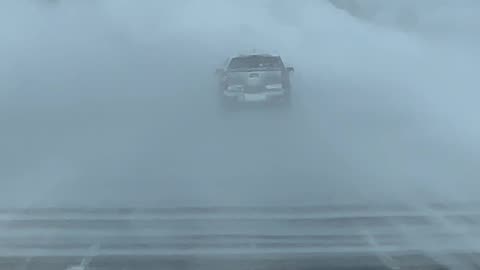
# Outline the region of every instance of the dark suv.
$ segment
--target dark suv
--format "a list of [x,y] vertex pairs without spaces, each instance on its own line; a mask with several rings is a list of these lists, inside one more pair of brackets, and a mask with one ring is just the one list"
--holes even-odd
[[295,70],[291,67],[285,67],[281,57],[268,54],[250,54],[246,55],[240,55],[227,59],[223,68],[217,69],[217,75],[219,76],[220,94],[223,103],[248,103],[289,102],[291,89],[290,77],[290,73]]

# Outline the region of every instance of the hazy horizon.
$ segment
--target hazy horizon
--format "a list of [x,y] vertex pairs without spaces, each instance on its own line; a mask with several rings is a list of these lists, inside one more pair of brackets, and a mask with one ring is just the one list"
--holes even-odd
[[[103,0],[99,1],[63,1],[56,5],[40,1],[6,1],[0,4],[0,121],[2,128],[0,150],[0,207],[81,206],[136,206],[157,207],[187,205],[275,205],[397,202],[415,205],[443,201],[477,201],[479,129],[477,125],[480,51],[478,4],[474,1],[406,1],[400,8],[397,2],[368,1],[374,17],[355,17],[325,1],[206,1],[192,0],[164,2],[150,1]],[[291,111],[267,110],[246,110],[227,114],[220,111],[216,99],[215,69],[230,55],[254,49],[276,52],[296,70],[293,79],[294,102]]]

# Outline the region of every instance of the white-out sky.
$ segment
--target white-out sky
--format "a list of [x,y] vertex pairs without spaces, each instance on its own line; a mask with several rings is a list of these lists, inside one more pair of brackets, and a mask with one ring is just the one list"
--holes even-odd
[[[477,125],[480,47],[478,11],[480,7],[476,1],[365,1],[363,8],[374,9],[375,18],[358,19],[324,1],[202,1],[198,0],[152,1],[103,0],[99,1],[64,1],[58,5],[48,5],[38,1],[5,1],[0,4],[0,185],[0,206],[71,205],[104,205],[293,204],[320,204],[344,202],[397,201],[411,203],[450,200],[476,200],[479,186],[477,169],[480,130]],[[253,48],[279,53],[289,65],[294,66],[294,105],[291,111],[247,111],[226,115],[218,109],[213,71],[229,55]],[[416,18],[413,22],[401,18]]]

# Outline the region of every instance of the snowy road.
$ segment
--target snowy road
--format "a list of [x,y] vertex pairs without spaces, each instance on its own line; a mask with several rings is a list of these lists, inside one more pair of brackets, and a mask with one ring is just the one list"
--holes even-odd
[[100,255],[167,254],[177,255],[240,254],[275,254],[316,253],[320,254],[380,252],[406,253],[415,251],[430,252],[473,250],[469,243],[477,241],[480,235],[477,225],[480,220],[480,209],[454,207],[448,208],[437,206],[421,211],[406,207],[390,206],[355,207],[346,205],[339,207],[311,207],[271,208],[253,207],[134,209],[40,209],[5,211],[0,217],[0,243],[2,254],[27,256],[52,255],[78,255],[84,253],[91,245],[100,245]]
[[[82,256],[95,256],[91,265],[100,269],[113,269],[120,266],[129,269],[150,269],[155,266],[176,269],[201,269],[229,264],[235,269],[245,267],[267,268],[295,263],[297,268],[320,267],[356,267],[373,266],[385,269],[424,267],[453,264],[464,264],[466,259],[473,260],[468,254],[476,253],[477,248],[473,243],[479,241],[480,206],[476,205],[437,205],[421,210],[401,205],[348,205],[276,207],[200,207],[135,209],[131,208],[113,209],[104,208],[80,209],[3,209],[0,213],[0,263],[18,269],[43,269],[48,266],[57,269],[79,262]],[[99,248],[92,251],[92,245]]]
[[[158,255],[155,259],[179,258],[172,268],[203,265],[205,257],[275,259],[282,267],[302,256],[314,266],[339,254],[367,254],[364,261],[395,270],[395,258],[404,254],[443,264],[460,261],[455,257],[438,255],[445,252],[478,252],[480,207],[469,205],[445,207],[433,206],[432,202],[478,202],[479,179],[478,108],[478,21],[472,1],[454,1],[447,5],[428,1],[419,6],[412,0],[404,11],[387,4],[376,10],[377,18],[360,20],[322,1],[304,3],[260,1],[254,11],[246,1],[219,1],[214,8],[203,1],[148,2],[132,4],[127,1],[102,1],[44,6],[25,3],[1,3],[0,30],[5,34],[0,49],[0,209],[0,255],[21,258],[32,257],[31,263],[76,261],[66,255],[78,256],[97,243],[103,256],[94,262],[98,265],[136,259],[114,255]],[[227,113],[218,110],[214,71],[228,55],[254,48],[280,53],[289,66],[295,67],[292,110],[256,109]],[[410,23],[396,22],[405,17]],[[231,260],[233,266],[246,266]],[[332,207],[344,203],[350,207]]]

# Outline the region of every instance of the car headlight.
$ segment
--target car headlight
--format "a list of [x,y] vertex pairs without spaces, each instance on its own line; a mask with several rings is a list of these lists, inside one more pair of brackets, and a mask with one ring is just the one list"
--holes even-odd
[[230,85],[227,87],[227,91],[238,92],[243,90],[243,86],[241,85]]
[[283,87],[281,83],[276,83],[278,84],[269,84],[264,87],[268,90],[281,90]]

